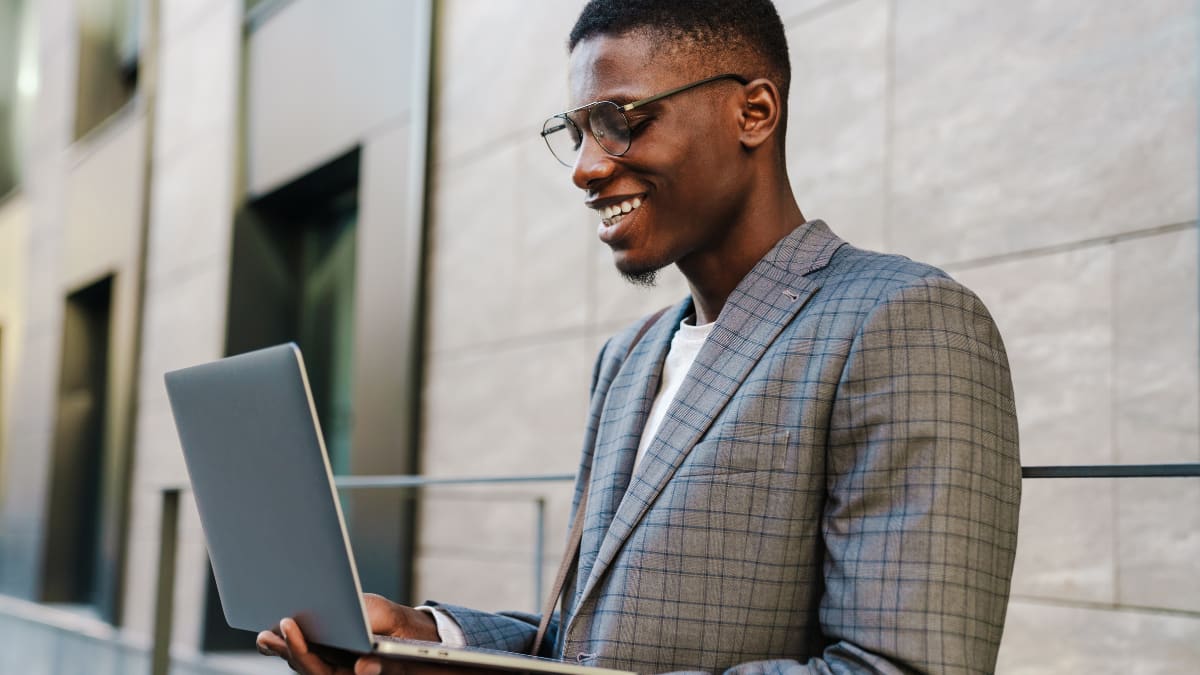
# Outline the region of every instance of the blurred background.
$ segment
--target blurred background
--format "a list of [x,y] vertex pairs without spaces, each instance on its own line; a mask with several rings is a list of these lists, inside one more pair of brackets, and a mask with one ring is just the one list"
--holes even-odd
[[[687,292],[673,270],[652,291],[627,286],[614,271],[581,196],[538,137],[542,120],[565,106],[565,40],[582,0],[0,0],[0,673],[149,673],[154,645],[170,644],[171,673],[280,673],[281,664],[252,654],[252,637],[224,624],[161,379],[165,371],[290,339],[303,347],[333,466],[339,475],[473,477],[569,474],[576,468],[593,357],[608,335]],[[1198,22],[1196,1],[780,0],[794,68],[788,141],[791,175],[801,208],[859,247],[896,252],[936,264],[978,292],[996,316],[1013,363],[1024,465],[1200,462],[1200,301],[1197,291]],[[1013,591],[999,673],[1200,673],[1200,479],[1048,479],[1026,480]],[[571,484],[562,481],[341,491],[364,587],[411,603],[430,598],[489,608],[531,610],[563,547]]]

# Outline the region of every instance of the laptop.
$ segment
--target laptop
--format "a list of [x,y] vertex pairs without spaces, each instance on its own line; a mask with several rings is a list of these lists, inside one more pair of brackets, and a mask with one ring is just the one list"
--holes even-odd
[[300,351],[295,344],[285,344],[166,373],[166,386],[224,613],[229,626],[256,632],[272,627],[283,617],[294,617],[310,643],[322,647],[331,659],[342,661],[366,652],[392,658],[528,672],[574,675],[631,675],[618,671],[493,650],[449,647],[434,643],[371,635],[360,583]]

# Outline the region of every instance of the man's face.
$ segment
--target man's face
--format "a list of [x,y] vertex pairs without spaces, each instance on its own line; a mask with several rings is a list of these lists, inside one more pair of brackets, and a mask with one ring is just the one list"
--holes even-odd
[[[720,255],[722,242],[744,204],[745,188],[738,170],[742,152],[737,123],[741,88],[735,81],[725,81],[690,90],[626,113],[632,132],[632,145],[622,157],[613,157],[599,147],[586,124],[586,115],[577,116],[585,138],[572,174],[575,184],[586,192],[586,204],[599,213],[598,238],[611,247],[617,269],[633,282],[651,282],[655,271],[673,263],[685,263],[691,256]],[[598,36],[577,43],[570,60],[569,85],[572,108],[601,100],[625,104],[717,73],[700,71],[680,58],[654,51],[652,38],[635,34],[616,37]],[[613,207],[632,207],[630,212],[610,217],[604,210]]]

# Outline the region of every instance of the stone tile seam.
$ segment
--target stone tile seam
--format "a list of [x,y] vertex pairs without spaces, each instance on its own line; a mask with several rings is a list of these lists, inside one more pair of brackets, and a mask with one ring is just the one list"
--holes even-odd
[[1164,225],[1154,226],[1126,232],[1022,250],[941,264],[941,268],[947,271],[956,271],[971,270],[998,264],[1121,243],[1128,241],[1179,232],[1197,228],[1198,221],[1190,220]]
[[1014,602],[1064,608],[1083,609],[1097,611],[1117,612],[1176,617],[1200,620],[1200,610],[1184,610],[1137,605],[1114,603],[1094,602],[1082,600],[1073,600],[1016,594],[1010,594],[1010,603]]

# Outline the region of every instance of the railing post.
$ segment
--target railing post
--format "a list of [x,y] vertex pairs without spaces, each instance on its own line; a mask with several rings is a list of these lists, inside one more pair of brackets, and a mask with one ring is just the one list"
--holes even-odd
[[160,534],[160,548],[158,564],[158,576],[155,600],[155,619],[153,637],[151,668],[151,675],[168,675],[170,667],[170,648],[172,631],[179,502],[180,491],[177,487],[162,490]]
[[543,594],[543,556],[545,540],[545,521],[546,501],[544,497],[537,497],[535,501],[535,548],[533,561],[534,565],[534,590],[535,594],[534,605],[534,611],[539,611],[544,601]]

